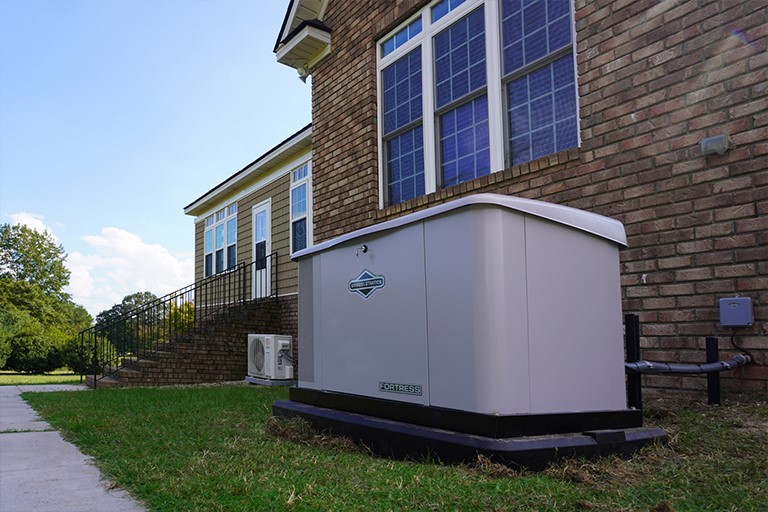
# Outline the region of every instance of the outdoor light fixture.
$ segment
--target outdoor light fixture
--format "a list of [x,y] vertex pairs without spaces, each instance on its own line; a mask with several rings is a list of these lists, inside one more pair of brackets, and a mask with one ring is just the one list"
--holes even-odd
[[305,83],[307,78],[311,73],[311,71],[308,66],[302,66],[297,69],[300,80]]
[[723,155],[732,147],[730,138],[727,133],[725,134],[702,139],[700,143],[702,155],[710,155],[714,154]]

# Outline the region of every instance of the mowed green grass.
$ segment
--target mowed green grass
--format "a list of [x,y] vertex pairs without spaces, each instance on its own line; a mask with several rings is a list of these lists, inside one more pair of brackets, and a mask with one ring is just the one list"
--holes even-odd
[[598,510],[751,511],[768,510],[768,406],[765,396],[746,396],[727,399],[722,407],[711,407],[689,400],[647,400],[646,424],[664,427],[671,435],[671,445],[647,447],[629,461],[613,457],[593,461],[567,460],[541,473],[517,472],[482,459],[466,466],[445,466],[438,461],[412,462],[377,458],[343,440],[314,432],[301,422],[271,419],[271,402],[287,398],[287,390],[243,385],[219,385],[198,387],[109,389],[76,393],[24,393],[24,398],[49,422],[94,459],[104,473],[154,511],[265,511],[288,510],[317,511],[413,511],[541,511]]
[[8,371],[0,371],[0,386],[15,385],[32,385],[55,384],[80,384],[80,376],[66,369],[62,369],[46,374],[37,375],[20,373]]

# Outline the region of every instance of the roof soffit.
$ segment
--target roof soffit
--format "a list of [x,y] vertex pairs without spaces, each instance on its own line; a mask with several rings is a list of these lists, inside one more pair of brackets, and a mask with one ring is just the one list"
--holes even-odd
[[291,0],[289,5],[273,51],[277,54],[277,60],[281,63],[295,68],[300,71],[300,76],[304,80],[311,71],[311,67],[330,52],[330,29],[322,22],[327,5],[328,0]]
[[199,215],[203,212],[226,200],[262,177],[268,175],[291,161],[305,154],[311,154],[311,125],[308,125],[264,154],[184,208],[184,213],[188,215]]

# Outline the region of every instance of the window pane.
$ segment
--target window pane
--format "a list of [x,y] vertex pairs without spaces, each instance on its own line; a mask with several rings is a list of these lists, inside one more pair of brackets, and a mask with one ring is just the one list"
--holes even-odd
[[[417,48],[383,70],[384,95],[383,99],[384,109],[384,134],[389,134],[421,119],[422,114],[421,61],[421,50]],[[424,194],[423,135],[422,127],[419,125],[386,141],[387,168],[389,203],[394,204]]]
[[385,135],[421,118],[422,114],[421,59],[421,53],[419,47],[383,70],[382,75],[384,87],[383,94],[384,122],[384,131]]
[[293,182],[297,182],[304,178],[308,177],[308,164],[306,164],[293,171],[293,174],[292,178]]
[[205,256],[204,271],[204,276],[207,277],[213,274],[212,266],[213,256],[212,254],[206,254]]
[[231,269],[237,265],[237,252],[236,245],[231,245],[227,247],[227,269]]
[[219,249],[224,247],[224,224],[220,224],[215,227],[215,249]]
[[237,224],[236,219],[230,219],[227,223],[227,243],[230,244],[237,242]]
[[484,12],[482,8],[476,10],[437,35],[434,39],[434,54],[436,74],[435,79],[435,103],[437,108],[444,106],[486,85],[485,62],[485,47]]
[[425,194],[424,185],[423,132],[421,125],[387,141],[387,158],[389,203],[394,204]]
[[256,227],[255,231],[256,241],[266,240],[267,227],[266,224],[266,212],[260,212],[256,214]]
[[509,106],[508,117],[510,133],[510,145],[513,165],[528,161],[578,145],[576,89],[572,55],[566,55],[548,65],[542,67],[529,74],[510,82],[507,93]]
[[385,56],[389,54],[395,50],[395,38],[393,37],[386,41],[382,44],[382,56]]
[[437,21],[441,18],[460,5],[464,3],[465,0],[443,0],[443,1],[432,7],[432,21],[433,23]]
[[292,222],[292,243],[293,251],[297,251],[303,249],[307,247],[306,219],[306,218]]
[[255,263],[256,270],[261,270],[266,269],[266,242],[260,242],[255,244],[255,255],[256,265]]
[[211,230],[206,230],[204,236],[204,252],[207,253],[212,252],[213,248],[213,231]]
[[420,33],[422,29],[422,21],[420,16],[414,20],[414,21],[387,40],[381,45],[382,51],[382,56],[386,56]]
[[215,255],[216,263],[216,273],[222,272],[224,269],[224,251],[225,250],[221,249],[216,251]]
[[440,137],[442,184],[446,187],[470,180],[490,173],[490,147],[488,121],[487,97],[484,95],[470,102],[464,104],[440,117]]
[[296,187],[291,190],[291,218],[294,219],[300,216],[306,215],[307,211],[307,184],[303,184],[297,187]]
[[556,147],[563,148],[576,147],[578,144],[576,117],[571,117],[557,123],[556,128]]
[[502,0],[503,64],[504,75],[530,64],[559,49],[572,44],[572,29],[570,15],[569,0],[535,0],[531,1],[511,0]]

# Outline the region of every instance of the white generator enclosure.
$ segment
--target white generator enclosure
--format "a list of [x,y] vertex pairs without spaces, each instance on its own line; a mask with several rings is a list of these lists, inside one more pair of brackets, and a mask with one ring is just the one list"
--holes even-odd
[[299,263],[299,388],[375,398],[490,415],[542,414],[626,410],[619,256],[619,249],[627,245],[623,224],[606,217],[558,205],[500,195],[482,194],[467,197],[358,231],[296,253],[294,257]]
[[292,337],[270,334],[248,334],[248,376],[266,379],[273,379],[277,380],[292,379],[294,375],[293,366],[290,362],[290,356],[292,348]]

